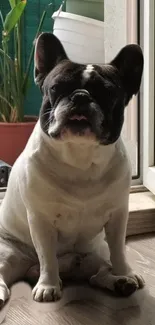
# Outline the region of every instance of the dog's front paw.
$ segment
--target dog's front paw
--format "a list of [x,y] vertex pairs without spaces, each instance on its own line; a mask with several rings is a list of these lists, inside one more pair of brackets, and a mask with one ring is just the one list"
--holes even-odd
[[144,287],[145,283],[144,279],[139,275],[129,275],[131,276],[118,277],[120,278],[116,280],[114,284],[114,291],[120,296],[129,296],[135,292],[135,291]]
[[38,280],[38,282],[34,288],[32,292],[33,299],[38,302],[45,302],[56,301],[60,299],[62,295],[62,285],[61,280],[59,284],[60,285],[53,285],[41,283],[40,284]]

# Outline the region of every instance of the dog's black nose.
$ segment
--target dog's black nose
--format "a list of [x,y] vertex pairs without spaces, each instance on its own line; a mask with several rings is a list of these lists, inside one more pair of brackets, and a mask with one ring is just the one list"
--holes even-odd
[[74,91],[70,96],[71,101],[75,102],[74,103],[74,104],[83,105],[89,103],[91,101],[91,97],[88,91],[84,89],[78,89]]

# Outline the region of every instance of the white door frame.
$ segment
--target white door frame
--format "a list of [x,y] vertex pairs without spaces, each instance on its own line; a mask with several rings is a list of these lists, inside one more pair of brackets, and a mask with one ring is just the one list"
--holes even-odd
[[154,138],[155,134],[154,117],[154,75],[155,77],[154,68],[154,36],[155,20],[154,13],[155,15],[154,6],[154,0],[144,0],[144,24],[143,33],[144,37],[143,41],[144,47],[144,59],[143,92],[143,151],[143,183],[149,190],[155,194],[155,162],[154,158],[155,154],[154,153],[155,143]]
[[[126,4],[126,8],[127,12],[126,16],[127,20],[127,44],[136,43],[138,42],[138,2],[134,0],[128,0]],[[136,143],[138,139],[138,135],[137,137],[138,131],[137,129],[138,125],[138,96],[134,96],[131,101],[128,105],[128,107],[126,111],[126,135],[128,139],[132,140]]]

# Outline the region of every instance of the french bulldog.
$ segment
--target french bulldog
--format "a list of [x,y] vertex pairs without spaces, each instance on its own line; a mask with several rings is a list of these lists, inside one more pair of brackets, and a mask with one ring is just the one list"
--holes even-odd
[[[133,95],[137,94],[140,86],[143,68],[143,55],[139,45],[126,45],[111,62],[102,66],[91,64],[85,65],[72,62],[68,57],[60,41],[52,33],[43,33],[36,39],[34,65],[34,78],[42,93],[42,102],[39,119],[29,140],[24,150],[15,163],[11,172],[5,197],[0,208],[0,299],[1,305],[10,297],[9,287],[18,280],[26,278],[30,280],[36,276],[36,284],[32,292],[35,301],[54,301],[60,298],[62,294],[62,283],[61,278],[86,279],[91,285],[109,289],[123,296],[127,296],[145,285],[142,277],[134,273],[127,262],[125,250],[126,229],[128,220],[128,205],[131,180],[131,169],[130,162],[121,138],[121,134],[124,118],[124,111]],[[110,253],[110,262],[105,263],[102,247],[105,240],[103,230],[105,230],[106,240]]]

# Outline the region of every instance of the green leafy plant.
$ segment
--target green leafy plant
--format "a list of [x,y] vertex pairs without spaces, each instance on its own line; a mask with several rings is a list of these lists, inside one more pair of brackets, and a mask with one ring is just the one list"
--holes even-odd
[[[10,11],[4,19],[1,10],[0,12],[0,16],[3,28],[2,37],[2,43],[0,49],[0,122],[20,122],[24,121],[24,100],[26,96],[29,85],[30,70],[33,59],[34,45],[32,47],[29,57],[27,66],[25,71],[23,71],[22,52],[22,45],[23,31],[22,16],[27,4],[27,0],[9,0],[10,6]],[[37,37],[41,29],[49,6],[43,11],[40,21],[36,34],[35,38]],[[12,36],[14,48],[13,55],[10,54],[9,46]]]

